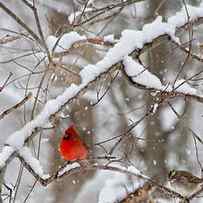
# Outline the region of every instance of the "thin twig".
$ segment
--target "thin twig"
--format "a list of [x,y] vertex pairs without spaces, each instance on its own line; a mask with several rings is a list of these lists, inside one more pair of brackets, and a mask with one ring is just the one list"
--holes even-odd
[[42,27],[40,22],[38,12],[36,6],[35,0],[33,0],[33,7],[32,9],[34,14],[37,27],[39,33],[41,38],[41,40],[46,51],[48,58],[50,62],[52,61],[50,53],[45,40],[44,35],[42,31]]
[[32,93],[31,92],[18,103],[6,110],[2,113],[0,115],[0,120],[4,118],[6,116],[12,112],[16,110],[26,103],[32,96]]
[[77,27],[85,24],[90,22],[94,19],[114,9],[122,7],[125,7],[138,2],[145,1],[143,0],[126,0],[128,1],[123,1],[120,3],[114,4],[110,4],[106,6],[99,9],[94,9],[90,12],[95,13],[97,13],[87,19],[83,21],[76,24],[71,25],[74,27]]
[[9,80],[13,74],[14,73],[10,72],[9,75],[5,81],[1,87],[0,85],[0,92],[5,88],[8,83]]
[[40,39],[34,32],[31,28],[28,27],[30,26],[28,26],[14,13],[9,9],[2,3],[0,1],[0,8],[1,8],[11,17],[20,25],[36,40],[39,44],[43,45],[42,41]]
[[[175,84],[177,81],[180,75],[184,69],[186,65],[186,64],[190,58],[192,50],[192,46],[193,30],[192,23],[190,22],[190,18],[187,7],[185,0],[183,0],[184,8],[185,8],[188,22],[189,32],[189,52],[188,50],[187,55],[183,63],[182,64],[178,73],[176,76],[172,86],[174,89]],[[190,28],[191,26],[191,30]]]

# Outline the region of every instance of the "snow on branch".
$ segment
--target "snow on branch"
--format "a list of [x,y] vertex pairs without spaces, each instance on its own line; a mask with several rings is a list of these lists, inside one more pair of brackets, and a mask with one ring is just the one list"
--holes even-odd
[[[21,150],[25,143],[30,137],[35,132],[49,122],[51,116],[60,111],[64,105],[68,104],[73,99],[78,96],[78,94],[88,87],[90,83],[91,83],[98,79],[101,75],[106,73],[112,69],[114,65],[118,64],[124,60],[124,63],[128,64],[126,69],[134,81],[136,78],[133,74],[137,74],[140,70],[151,79],[153,78],[153,87],[157,87],[164,88],[158,78],[149,72],[145,70],[138,64],[126,56],[130,55],[133,52],[144,47],[145,44],[153,42],[157,38],[163,35],[169,35],[171,39],[179,43],[179,39],[175,35],[177,28],[186,24],[188,19],[184,9],[177,13],[175,17],[170,17],[167,22],[163,22],[161,15],[155,19],[154,22],[145,25],[142,30],[123,30],[121,37],[118,41],[106,54],[103,59],[94,64],[90,64],[83,68],[80,73],[81,79],[81,84],[77,85],[73,84],[64,91],[64,93],[47,102],[42,110],[33,120],[29,122],[23,127],[9,136],[0,154],[0,168],[4,167],[8,162],[12,160],[13,155],[18,152],[22,154]],[[49,39],[48,44],[49,49],[53,49],[55,45],[58,52],[62,51],[64,49],[69,49],[77,40],[86,39],[75,32],[64,34],[59,40],[60,44],[56,44],[56,39],[52,37]],[[190,20],[194,20],[200,17],[203,17],[203,3],[199,8],[195,7],[187,6],[190,16]],[[190,93],[192,89],[185,85],[179,85],[181,86],[175,89],[186,92],[187,92],[189,88]],[[134,65],[137,67],[137,72],[132,71],[130,66]],[[30,164],[32,170],[35,171],[35,165]],[[24,162],[28,161],[22,155]]]
[[58,52],[62,52],[71,48],[72,45],[76,42],[81,40],[85,40],[88,39],[84,36],[79,35],[77,32],[70,32],[65,34],[61,37],[58,37],[58,38],[52,35],[49,36],[46,41],[47,45],[49,50],[52,51],[54,48],[55,50],[53,51]]
[[[194,21],[201,17],[203,17],[202,15],[203,9],[203,3],[201,3],[199,7],[195,7],[190,5],[186,5],[178,12],[173,16],[172,16],[168,19],[168,23],[174,26],[175,27],[180,27],[186,24],[188,20],[187,11],[189,15],[190,20],[189,18],[190,21]],[[187,9],[187,10],[185,9],[186,7]]]
[[58,176],[62,176],[63,175],[71,170],[75,169],[76,168],[80,168],[81,167],[79,163],[77,162],[75,162],[71,164],[65,164],[65,166],[62,166],[59,172],[58,171]]
[[[104,203],[117,202],[122,199],[126,196],[126,191],[131,192],[132,192],[134,188],[133,187],[134,185],[130,184],[132,185],[127,184],[129,183],[126,175],[124,174],[118,174],[116,173],[111,175],[111,178],[105,180],[105,184],[104,184],[103,188],[101,188],[98,199],[98,203]],[[133,183],[139,183],[143,183],[143,179],[142,182],[138,181],[133,181]],[[137,186],[139,187],[141,185]]]
[[149,88],[158,89],[162,89],[163,86],[159,78],[153,74],[151,73],[138,62],[132,59],[132,57],[128,56],[126,56],[123,61],[125,73],[130,77],[133,81],[134,82],[144,87]]
[[24,147],[19,151],[19,155],[24,161],[25,162],[30,166],[35,173],[36,174],[41,178],[47,177],[48,176],[44,174],[42,167],[38,159],[35,158],[32,154],[29,148],[28,147]]
[[66,163],[61,167],[54,173],[52,175],[46,174],[44,174],[40,164],[38,160],[36,159],[31,155],[25,155],[25,154],[27,151],[27,149],[24,149],[26,150],[20,154],[24,153],[24,155],[23,156],[18,156],[18,157],[23,164],[26,169],[32,174],[34,178],[42,184],[40,185],[46,186],[51,183],[55,180],[62,178],[62,177],[70,175],[81,172],[83,170],[84,170],[79,163],[75,162],[76,163]]
[[[184,197],[180,194],[162,185],[161,185],[156,181],[145,175],[139,170],[133,166],[132,165],[127,167],[123,166],[119,164],[112,163],[103,165],[95,163],[89,163],[84,166],[78,167],[77,164],[69,166],[66,164],[57,172],[52,176],[46,180],[47,185],[55,179],[59,179],[63,177],[63,176],[67,176],[78,173],[86,171],[97,170],[102,170],[114,172],[122,174],[126,176],[131,176],[136,178],[140,180],[139,181],[135,187],[139,186],[141,182],[146,182],[146,181],[150,183],[156,187],[164,193],[170,195],[170,196],[175,198],[184,199]],[[110,198],[114,198],[114,200],[122,199],[124,194],[118,193],[117,189],[117,194],[115,194]],[[109,189],[115,186],[115,181],[111,180],[113,181],[107,181],[107,185],[106,185]],[[104,191],[102,192],[101,190],[100,197],[100,201],[108,199],[109,195],[105,196]],[[131,188],[132,191],[135,188]],[[116,181],[117,183],[120,181]],[[121,177],[120,174],[119,177]],[[66,168],[65,170],[63,169]],[[59,171],[64,171],[62,172]]]
[[[21,152],[21,156],[18,156],[18,157],[25,167],[35,178],[37,180],[44,186],[46,186],[56,180],[58,180],[64,177],[65,176],[70,176],[74,174],[78,174],[85,171],[100,170],[110,171],[116,173],[120,173],[119,176],[119,180],[120,180],[120,174],[123,174],[123,177],[128,176],[130,176],[138,178],[139,180],[135,186],[130,189],[131,190],[135,190],[135,188],[139,187],[141,183],[148,182],[158,188],[166,194],[168,194],[172,197],[181,199],[185,198],[180,194],[162,185],[161,185],[156,181],[145,175],[140,171],[132,165],[127,167],[117,164],[113,163],[104,165],[95,163],[89,163],[85,165],[81,165],[81,164],[77,162],[71,163],[66,163],[62,166],[52,175],[45,175],[43,174],[41,168],[39,171],[40,166],[39,164],[31,154],[28,150],[29,150],[26,146]],[[109,189],[114,187],[120,183],[122,181],[116,181],[116,185],[114,180],[110,180],[112,181],[107,181],[106,185]],[[114,200],[122,199],[124,196],[124,194],[118,193],[117,189],[117,194],[113,195]],[[106,187],[104,188],[103,189],[103,193],[101,190],[100,197],[100,202],[101,202],[107,198],[108,200],[108,196],[103,196]],[[29,155],[26,154],[28,153]]]
[[86,7],[87,8],[83,8],[83,10],[71,13],[68,17],[69,23],[72,24],[73,24],[76,19],[82,15],[80,14],[85,14],[92,11],[94,9],[90,8]]
[[1,167],[5,166],[10,158],[10,157],[14,156],[15,152],[15,149],[13,147],[9,146],[7,146],[5,145],[2,150],[0,154],[0,166],[3,166]]
[[71,52],[72,50],[77,49],[83,45],[87,44],[87,43],[99,45],[111,46],[115,44],[118,40],[115,39],[113,34],[102,37],[93,37],[87,38],[86,36],[82,35],[82,36],[77,33],[78,32],[73,31],[72,32],[66,33],[63,35],[59,37],[56,37],[52,35],[48,36],[47,40],[46,41],[48,49],[48,50],[52,52],[52,57],[54,58],[61,57]]
[[[110,178],[105,180],[105,183],[103,187],[100,191],[98,201],[100,203],[117,202],[125,198],[126,196],[126,192],[127,190],[129,194],[130,193],[134,191],[142,185],[143,185],[146,180],[137,178],[135,181],[131,181],[129,182],[128,176],[124,173],[120,174],[116,173],[113,173],[110,177]],[[114,163],[110,165],[113,166],[133,173],[133,174],[142,175],[142,173],[137,169],[133,166],[126,167],[126,168]],[[148,177],[146,176],[146,178],[150,178]]]
[[203,93],[196,89],[190,86],[187,82],[187,80],[182,80],[184,79],[177,80],[173,86],[171,84],[163,85],[160,80],[157,76],[151,73],[145,68],[137,61],[132,59],[132,57],[126,56],[123,61],[125,73],[126,73],[128,77],[130,77],[132,82],[137,84],[145,88],[146,89],[157,91],[166,92],[172,92],[175,94],[172,96],[190,96],[195,98],[199,100],[199,101],[203,101]]

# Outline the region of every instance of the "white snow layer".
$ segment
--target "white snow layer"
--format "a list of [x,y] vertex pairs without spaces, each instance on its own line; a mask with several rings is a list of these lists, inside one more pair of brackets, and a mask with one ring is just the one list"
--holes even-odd
[[90,8],[86,8],[85,11],[83,8],[82,11],[78,11],[70,14],[68,17],[69,23],[71,24],[75,23],[74,22],[77,18],[78,17],[82,14],[84,15],[84,13],[90,12],[94,9]]
[[58,176],[60,176],[69,171],[76,168],[80,168],[81,167],[79,163],[77,162],[75,162],[71,164],[67,164],[63,169],[59,171]]
[[[184,9],[175,16],[169,18],[168,22],[162,22],[162,17],[157,17],[154,22],[151,23],[144,26],[142,31],[130,30],[124,30],[120,39],[113,48],[109,49],[109,50],[104,58],[94,65],[87,65],[80,73],[82,83],[78,86],[73,84],[65,90],[65,92],[61,95],[60,95],[55,99],[48,101],[41,112],[35,119],[27,123],[24,127],[10,135],[6,142],[6,144],[14,148],[9,150],[4,147],[0,155],[0,166],[3,167],[5,162],[8,158],[12,151],[20,150],[23,146],[25,141],[37,127],[43,127],[48,121],[50,116],[56,112],[68,101],[74,97],[91,82],[95,80],[99,75],[108,71],[111,67],[113,65],[121,61],[133,51],[136,49],[141,49],[144,45],[146,43],[152,42],[154,38],[164,34],[168,34],[174,40],[178,41],[178,39],[175,35],[175,31],[176,27],[184,25],[187,21],[186,15],[186,11]],[[82,36],[75,32],[70,32],[61,37],[57,46],[56,49],[58,52],[66,50],[72,46],[77,40],[82,40],[87,38]],[[194,20],[198,17],[203,17],[203,6],[198,8],[189,6],[187,5],[188,10],[192,20]],[[56,42],[58,39],[53,36],[47,38],[47,43],[50,50],[54,47]],[[153,77],[156,85],[160,85],[158,79],[152,76],[149,77]]]
[[47,177],[47,175],[44,175],[44,173],[41,165],[40,164],[39,160],[34,157],[33,156],[29,148],[27,147],[23,147],[19,152],[19,154],[24,160],[34,171],[37,175],[42,178]]
[[121,174],[115,173],[116,174],[112,174],[111,178],[110,178],[106,180],[104,185],[100,192],[98,200],[98,203],[108,203],[117,202],[117,201],[122,199],[126,194],[126,184],[128,181],[127,177],[125,174]]
[[159,78],[153,74],[151,73],[139,63],[132,59],[133,58],[128,56],[124,58],[123,62],[125,70],[128,76],[132,78],[134,82],[135,82],[142,85],[153,88],[160,89],[162,88],[162,84]]
[[63,52],[67,50],[76,42],[81,40],[85,40],[87,38],[84,36],[79,35],[77,32],[70,32],[63,35],[63,36],[58,38],[52,35],[49,36],[46,41],[47,45],[49,50],[52,51],[52,49],[56,46],[55,50],[53,51],[58,52]]
[[177,80],[174,85],[174,87],[171,86],[173,85],[162,85],[162,84],[158,77],[151,73],[139,63],[136,61],[131,58],[133,57],[127,56],[126,56],[123,61],[125,73],[130,77],[131,77],[134,82],[142,85],[149,88],[153,88],[157,90],[170,92],[172,91],[187,94],[199,96],[203,97],[203,94],[196,89],[192,87],[183,79]]
[[117,42],[117,41],[114,36],[115,35],[112,34],[104,36],[104,42],[108,42],[113,43]]
[[[134,191],[142,185],[144,181],[143,179],[135,179],[137,180],[132,182],[134,183],[129,184],[129,180],[127,175],[125,174],[119,174],[118,172],[113,174],[112,174],[111,178],[110,178],[106,180],[104,185],[100,192],[98,202],[101,203],[110,203],[119,201],[126,197],[126,192],[130,193]],[[133,166],[131,166],[127,167],[127,168],[116,163],[109,165],[119,169],[120,169],[124,171],[129,172],[133,175],[140,175],[144,177],[149,178],[149,177],[142,175],[140,171],[136,168]]]
[[15,149],[13,147],[9,146],[4,146],[0,154],[0,165],[1,167],[5,166],[6,162],[9,158],[15,151]]

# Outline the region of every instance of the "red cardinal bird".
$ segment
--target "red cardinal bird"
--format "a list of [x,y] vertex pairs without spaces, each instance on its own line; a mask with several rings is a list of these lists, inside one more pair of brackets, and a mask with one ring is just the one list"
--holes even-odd
[[87,148],[80,138],[79,134],[76,130],[74,126],[75,125],[71,125],[65,130],[65,134],[62,138],[60,142],[59,148],[59,152],[63,159],[69,161],[75,161],[87,159],[88,154],[88,150]]

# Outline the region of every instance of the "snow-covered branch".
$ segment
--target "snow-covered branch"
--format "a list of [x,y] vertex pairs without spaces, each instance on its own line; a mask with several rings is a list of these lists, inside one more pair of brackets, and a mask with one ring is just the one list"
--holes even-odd
[[[120,173],[126,175],[138,178],[145,182],[148,182],[159,189],[160,190],[167,195],[171,195],[170,196],[175,198],[184,199],[184,197],[180,194],[160,184],[156,181],[145,175],[140,171],[133,166],[124,167],[124,166],[117,164],[112,163],[107,165],[105,163],[105,165],[94,163],[96,164],[89,163],[84,165],[77,162],[71,163],[66,163],[62,166],[52,175],[45,175],[42,170],[40,165],[39,164],[38,160],[35,159],[28,150],[30,150],[27,148],[23,148],[19,157],[20,161],[24,164],[25,167],[35,178],[38,181],[44,186],[46,186],[54,181],[62,178],[65,176],[70,176],[74,174],[79,174],[82,172],[87,171],[98,170],[102,170]],[[119,195],[119,193],[113,196],[118,199]],[[40,168],[40,170],[38,169],[36,168]]]
[[164,99],[173,98],[177,96],[184,97],[190,97],[196,99],[201,102],[203,102],[203,93],[197,89],[194,88],[189,85],[186,80],[181,79],[176,81],[175,84],[169,84],[163,85],[160,80],[157,76],[151,73],[143,66],[139,62],[132,59],[133,58],[128,56],[124,58],[123,62],[124,66],[124,70],[127,76],[133,84],[140,86],[146,90],[148,90],[165,93],[171,93],[169,94],[165,94],[166,97],[161,99]]

